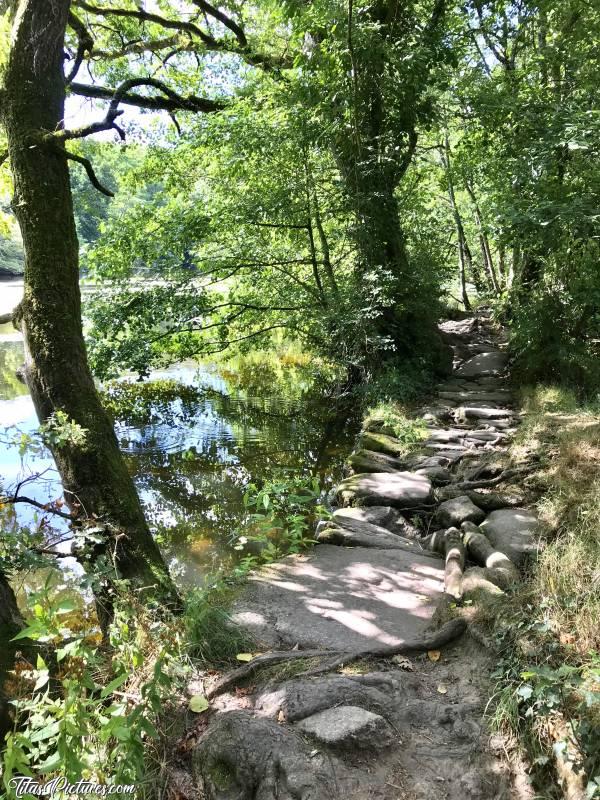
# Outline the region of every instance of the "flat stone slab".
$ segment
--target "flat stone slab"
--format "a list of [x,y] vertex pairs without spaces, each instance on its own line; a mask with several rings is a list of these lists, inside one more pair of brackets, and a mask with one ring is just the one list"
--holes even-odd
[[381,716],[359,707],[348,705],[344,705],[324,710],[306,718],[296,724],[297,728],[328,746],[348,748],[373,749],[388,746],[394,741],[394,732],[388,722]]
[[535,555],[538,551],[537,538],[539,531],[539,522],[535,514],[531,510],[520,508],[508,508],[493,511],[480,526],[482,530],[496,549],[506,555],[517,565],[523,562],[527,557]]
[[402,508],[419,506],[429,502],[432,494],[432,483],[427,477],[410,472],[397,472],[395,473],[361,473],[350,477],[342,481],[338,486],[336,492],[338,497],[344,504],[361,506],[376,505],[389,505]]
[[308,554],[289,556],[254,573],[233,605],[231,618],[268,647],[292,647],[297,644],[300,648],[351,649],[379,644],[394,645],[421,635],[429,625],[444,589],[444,562],[420,554],[396,550],[339,547],[332,545],[318,545]]
[[505,370],[508,359],[507,353],[500,351],[491,351],[489,352],[479,353],[466,361],[455,371],[455,375],[459,377],[471,377],[492,376],[500,374]]

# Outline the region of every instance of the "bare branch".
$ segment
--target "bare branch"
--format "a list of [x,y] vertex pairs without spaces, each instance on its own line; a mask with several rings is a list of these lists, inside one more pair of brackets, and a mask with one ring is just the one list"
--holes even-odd
[[26,496],[16,495],[11,497],[0,497],[0,503],[5,504],[13,504],[26,503],[34,507],[65,519],[72,520],[76,518],[70,513],[60,511],[53,503],[45,504],[42,503]]
[[13,321],[14,319],[15,314],[15,310],[12,311],[1,315],[0,316],[0,325],[5,324],[7,324]]

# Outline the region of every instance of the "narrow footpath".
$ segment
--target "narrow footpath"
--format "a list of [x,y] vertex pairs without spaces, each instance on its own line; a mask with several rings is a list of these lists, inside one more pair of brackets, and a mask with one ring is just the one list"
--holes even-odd
[[318,527],[318,545],[306,555],[288,557],[254,574],[233,608],[233,620],[253,634],[262,655],[222,678],[204,677],[201,688],[211,700],[211,711],[191,721],[181,771],[173,772],[173,795],[220,800],[314,800],[338,798],[393,800],[501,800],[533,797],[522,770],[506,757],[506,742],[490,734],[485,718],[495,660],[473,622],[472,598],[481,593],[501,593],[519,578],[521,568],[537,549],[537,518],[521,504],[518,471],[508,469],[503,455],[518,422],[506,376],[507,358],[503,333],[483,316],[440,324],[440,332],[454,352],[454,374],[440,386],[434,402],[416,413],[427,421],[427,436],[417,454],[402,458],[403,447],[379,419],[371,420],[349,462],[352,472],[336,489],[334,515]]

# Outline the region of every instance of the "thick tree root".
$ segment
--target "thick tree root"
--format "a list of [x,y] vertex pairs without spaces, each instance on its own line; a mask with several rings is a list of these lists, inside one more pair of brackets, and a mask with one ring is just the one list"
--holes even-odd
[[333,670],[342,665],[348,665],[362,658],[388,658],[394,656],[439,649],[448,644],[463,634],[467,626],[465,619],[457,618],[450,621],[431,634],[395,645],[384,645],[343,652],[331,650],[284,651],[269,653],[259,656],[241,667],[227,674],[206,693],[209,700],[215,698],[240,682],[251,677],[262,668],[297,659],[328,659],[324,664],[300,674],[310,676]]

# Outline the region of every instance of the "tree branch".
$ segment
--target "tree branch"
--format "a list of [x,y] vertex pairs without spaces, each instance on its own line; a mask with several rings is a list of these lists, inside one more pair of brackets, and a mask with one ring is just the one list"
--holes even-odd
[[51,513],[65,519],[74,520],[75,518],[72,514],[60,511],[53,506],[53,504],[44,504],[26,496],[17,495],[10,497],[0,497],[0,504],[11,504],[26,503],[46,512]]
[[192,0],[192,2],[204,12],[220,22],[234,34],[241,48],[245,49],[249,45],[242,27],[220,10],[216,8],[204,0]]
[[0,315],[0,325],[7,324],[14,321],[16,315],[17,307],[11,311]]
[[86,171],[89,179],[93,186],[101,193],[109,197],[114,197],[114,193],[102,185],[98,179],[91,163],[87,158],[71,153],[65,150],[62,151],[67,159],[74,161],[82,165]]
[[81,20],[70,10],[68,20],[70,25],[76,33],[78,37],[78,46],[74,62],[72,67],[65,79],[67,84],[72,82],[80,68],[86,52],[91,53],[93,48],[94,42],[93,38],[88,30]]
[[[169,112],[184,111],[210,113],[224,110],[228,105],[225,101],[213,100],[197,97],[192,95],[182,96],[173,91],[162,82],[153,78],[142,78],[125,81],[116,88],[105,87],[78,83],[72,83],[70,87],[72,93],[81,96],[97,99],[107,99],[111,101],[108,114],[112,108],[122,104],[130,105],[151,110],[164,110]],[[152,96],[146,96],[129,90],[144,85],[154,87],[163,93],[166,97]],[[65,136],[63,132],[57,132],[64,135],[60,138],[73,138],[73,136]]]
[[78,0],[77,6],[93,14],[105,17],[108,16],[137,19],[142,22],[150,22],[158,25],[166,29],[182,31],[195,35],[206,45],[212,49],[221,49],[219,43],[209,34],[205,32],[193,22],[181,20],[173,20],[154,13],[147,12],[140,6],[137,10],[97,6],[82,0]]

